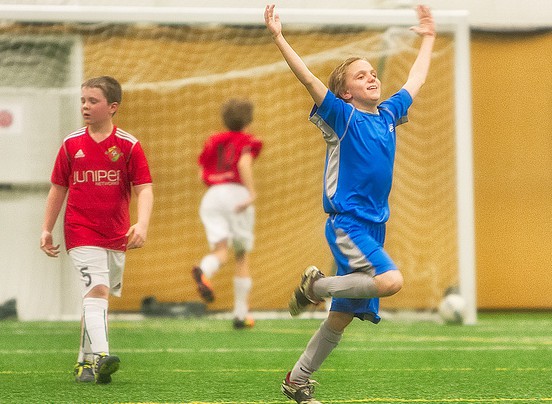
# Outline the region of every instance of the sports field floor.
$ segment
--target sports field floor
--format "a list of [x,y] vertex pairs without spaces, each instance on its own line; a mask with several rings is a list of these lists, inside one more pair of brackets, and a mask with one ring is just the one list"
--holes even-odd
[[[110,329],[111,353],[121,357],[121,367],[109,385],[76,384],[72,375],[78,343],[79,322],[22,322],[6,320],[0,322],[0,403],[211,403],[238,404],[291,403],[280,393],[280,382],[298,358],[321,319],[259,319],[253,329],[233,330],[229,320],[201,319],[150,319],[135,321],[112,319]],[[456,326],[425,322],[386,320],[376,325],[355,320],[345,333],[341,343],[314,376],[319,383],[314,394],[322,403],[519,403],[552,402],[552,314],[542,313],[485,313],[479,315],[478,324],[473,326]]]

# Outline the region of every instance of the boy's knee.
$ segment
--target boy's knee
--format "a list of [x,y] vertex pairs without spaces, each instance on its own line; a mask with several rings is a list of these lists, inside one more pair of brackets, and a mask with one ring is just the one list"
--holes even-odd
[[330,311],[326,320],[325,321],[325,325],[332,331],[337,334],[342,334],[347,326],[350,324],[354,317],[354,313],[350,313]]
[[228,248],[224,247],[220,247],[213,251],[212,255],[214,255],[218,260],[218,262],[220,266],[224,265],[228,262],[229,256]]
[[85,298],[99,298],[108,299],[109,295],[109,287],[105,285],[101,284],[94,286],[85,296]]
[[400,271],[396,270],[391,270],[375,277],[374,279],[377,286],[379,296],[384,297],[393,295],[400,291],[403,285],[403,277]]

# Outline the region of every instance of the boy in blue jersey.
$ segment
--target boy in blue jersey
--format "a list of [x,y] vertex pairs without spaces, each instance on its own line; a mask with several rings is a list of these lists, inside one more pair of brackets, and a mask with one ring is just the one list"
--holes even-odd
[[355,317],[378,323],[379,298],[396,294],[403,286],[403,277],[383,247],[385,236],[385,224],[389,216],[388,197],[391,189],[396,137],[395,127],[406,121],[407,110],[427,78],[436,33],[431,12],[428,7],[420,5],[417,9],[419,25],[410,29],[422,37],[419,52],[403,87],[389,99],[380,103],[381,83],[372,65],[363,57],[353,57],[346,60],[330,73],[329,89],[313,74],[284,38],[279,17],[274,11],[274,5],[268,5],[265,10],[265,23],[282,55],[297,78],[306,88],[315,103],[309,119],[322,131],[327,148],[324,176],[323,207],[329,216],[326,225],[326,237],[337,264],[336,276],[325,277],[314,265],[307,268],[289,303],[290,313],[297,316],[310,305],[319,303],[327,297],[332,297],[332,305],[327,318],[310,340],[305,350],[282,384],[282,393],[298,403],[320,403],[313,398],[313,382],[310,378],[337,345],[345,329]]

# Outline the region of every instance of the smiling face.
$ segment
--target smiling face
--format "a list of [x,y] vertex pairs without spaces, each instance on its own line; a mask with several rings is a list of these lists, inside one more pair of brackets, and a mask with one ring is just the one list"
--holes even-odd
[[344,76],[344,90],[340,93],[340,97],[360,109],[375,112],[375,108],[381,96],[381,82],[377,77],[376,71],[369,62],[363,59],[358,59],[353,62],[346,68]]
[[119,104],[117,102],[109,103],[106,98],[101,88],[94,87],[81,87],[81,114],[86,125],[100,125],[111,120],[112,117],[117,110]]

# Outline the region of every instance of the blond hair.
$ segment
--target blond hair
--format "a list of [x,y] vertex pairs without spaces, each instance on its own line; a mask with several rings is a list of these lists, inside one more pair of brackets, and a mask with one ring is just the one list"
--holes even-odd
[[363,57],[354,56],[356,57],[351,57],[345,60],[332,71],[329,77],[328,86],[331,92],[339,98],[342,98],[341,94],[346,91],[345,84],[345,77],[348,67],[353,63],[358,60],[362,60],[369,61]]

